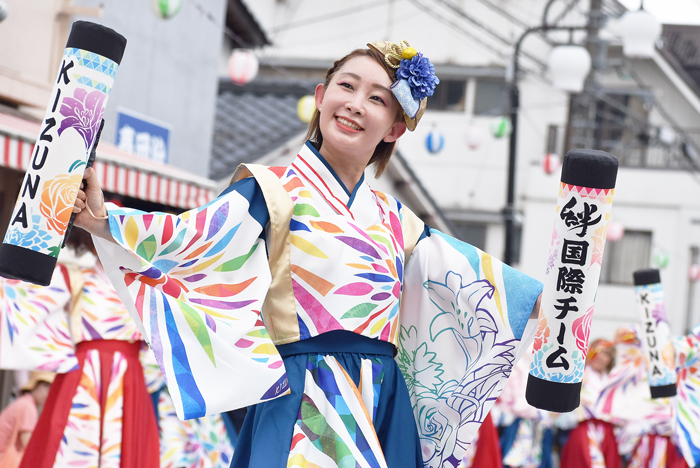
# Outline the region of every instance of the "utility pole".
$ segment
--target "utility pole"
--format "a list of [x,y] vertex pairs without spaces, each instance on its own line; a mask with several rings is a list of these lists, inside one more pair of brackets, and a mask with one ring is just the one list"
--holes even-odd
[[605,67],[607,51],[606,44],[599,37],[599,33],[603,25],[605,16],[602,10],[602,0],[591,0],[587,28],[586,46],[592,58],[592,70],[585,83],[583,93],[571,96],[569,103],[569,112],[566,130],[565,145],[565,152],[571,149],[580,148],[587,148],[600,149],[601,141],[600,123],[598,117],[598,106],[596,78],[597,72]]

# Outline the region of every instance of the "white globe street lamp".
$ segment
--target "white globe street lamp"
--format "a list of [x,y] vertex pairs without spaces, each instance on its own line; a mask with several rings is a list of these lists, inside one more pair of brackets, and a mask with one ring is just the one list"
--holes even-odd
[[585,80],[591,69],[592,61],[589,53],[587,49],[581,46],[569,44],[557,46],[552,49],[548,58],[548,69],[554,85],[558,89],[574,93],[579,93],[583,90]]
[[626,12],[620,20],[620,28],[622,37],[623,49],[623,53],[626,57],[635,58],[649,58],[653,56],[656,42],[660,36],[662,31],[662,27],[659,21],[653,15],[641,9],[634,12]]

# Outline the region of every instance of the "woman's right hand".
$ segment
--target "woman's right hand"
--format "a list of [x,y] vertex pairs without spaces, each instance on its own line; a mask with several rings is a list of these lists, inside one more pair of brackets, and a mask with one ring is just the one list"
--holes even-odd
[[[107,212],[104,203],[104,198],[103,193],[95,172],[93,168],[87,168],[83,177],[86,183],[85,190],[79,189],[73,210],[76,214],[74,225],[83,229],[95,235],[114,242],[114,240],[110,232],[108,220],[99,218],[106,216]],[[86,206],[88,205],[94,216],[92,216]]]

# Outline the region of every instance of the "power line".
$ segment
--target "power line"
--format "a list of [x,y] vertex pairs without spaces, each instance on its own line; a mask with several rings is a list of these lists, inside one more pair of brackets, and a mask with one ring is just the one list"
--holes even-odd
[[337,18],[351,14],[357,13],[361,11],[385,5],[395,0],[388,0],[380,1],[374,0],[367,3],[349,8],[318,16],[284,24],[270,29],[270,33],[273,34],[286,30],[295,28],[309,26],[307,25]]
[[[491,28],[488,27],[482,22],[468,14],[463,9],[456,6],[447,0],[432,0],[433,2],[441,5],[453,12],[487,34],[508,47],[513,47],[513,41],[509,40],[498,33]],[[537,57],[524,51],[520,52],[526,57],[535,63],[541,68],[546,68],[546,64]]]
[[443,24],[450,26],[458,32],[468,37],[505,60],[508,56],[501,50],[464,28],[460,25],[441,16],[434,10],[424,5],[418,0],[409,0],[414,6],[436,19]]

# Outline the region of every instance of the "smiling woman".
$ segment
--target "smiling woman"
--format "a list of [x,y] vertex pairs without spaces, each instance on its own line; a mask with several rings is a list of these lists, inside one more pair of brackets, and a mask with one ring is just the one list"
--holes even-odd
[[371,189],[363,175],[369,164],[382,173],[401,134],[415,129],[438,82],[429,60],[406,43],[377,42],[337,60],[315,91],[317,111],[310,124],[308,140],[289,167],[240,166],[229,188],[211,203],[178,216],[105,207],[93,171],[87,170],[87,189],[78,195],[76,224],[96,235],[98,252],[112,280],[150,344],[164,374],[179,418],[191,418],[250,405],[234,455],[232,467],[456,467],[502,388],[509,371],[534,335],[533,311],[542,285],[477,249],[426,226],[394,197]]

